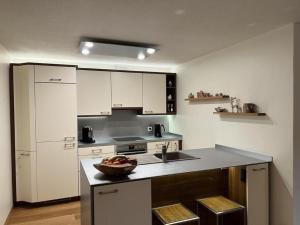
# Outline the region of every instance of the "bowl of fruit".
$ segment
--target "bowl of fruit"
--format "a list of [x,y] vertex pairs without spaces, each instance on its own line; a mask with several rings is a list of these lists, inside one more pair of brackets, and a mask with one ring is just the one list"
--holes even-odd
[[104,158],[101,163],[97,164],[94,164],[94,167],[98,170],[104,174],[108,176],[124,176],[129,174],[136,168],[137,164],[137,159],[123,155],[118,155],[112,157]]

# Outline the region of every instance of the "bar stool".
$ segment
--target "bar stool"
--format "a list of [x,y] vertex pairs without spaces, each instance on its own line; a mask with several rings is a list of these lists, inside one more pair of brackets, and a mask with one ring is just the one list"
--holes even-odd
[[[197,199],[197,213],[199,216],[199,209],[198,204],[202,205],[216,215],[216,224],[219,225],[219,221],[221,216],[231,213],[239,211],[243,211],[244,212],[243,217],[243,224],[246,225],[246,211],[245,207],[226,198],[222,196],[216,196],[214,197],[205,198],[201,199]],[[222,223],[223,225],[223,220]]]
[[200,218],[180,203],[176,204],[170,205],[154,208],[153,209],[154,215],[163,223],[161,224],[167,225],[182,224],[195,221],[196,222],[200,225]]

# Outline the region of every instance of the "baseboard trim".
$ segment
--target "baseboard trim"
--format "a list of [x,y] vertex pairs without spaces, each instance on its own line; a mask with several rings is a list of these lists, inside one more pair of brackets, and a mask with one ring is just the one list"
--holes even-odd
[[71,202],[75,201],[79,201],[80,200],[80,196],[75,196],[77,197],[73,197],[61,199],[48,201],[41,202],[37,202],[33,203],[21,201],[19,202],[15,202],[14,206],[17,207],[23,206],[28,207],[39,207],[53,205],[63,203]]

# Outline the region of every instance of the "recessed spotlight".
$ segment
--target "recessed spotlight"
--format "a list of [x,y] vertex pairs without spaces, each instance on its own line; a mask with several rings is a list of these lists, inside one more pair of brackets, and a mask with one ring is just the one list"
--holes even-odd
[[178,9],[174,11],[175,15],[181,16],[181,15],[185,14],[185,10],[183,9]]
[[83,48],[81,52],[83,55],[89,55],[90,53],[89,49],[85,48]]
[[156,49],[152,48],[147,48],[146,52],[149,54],[154,54],[156,51]]
[[92,42],[85,42],[85,47],[90,48],[92,48],[94,45],[94,43]]
[[138,54],[137,58],[140,60],[144,60],[146,56],[145,55],[145,54],[141,52],[141,53]]

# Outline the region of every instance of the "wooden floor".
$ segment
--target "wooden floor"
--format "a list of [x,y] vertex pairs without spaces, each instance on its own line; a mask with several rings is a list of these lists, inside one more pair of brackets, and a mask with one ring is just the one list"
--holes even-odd
[[35,208],[23,207],[14,208],[11,212],[6,224],[4,225],[80,225],[80,201],[68,203],[40,207]]

